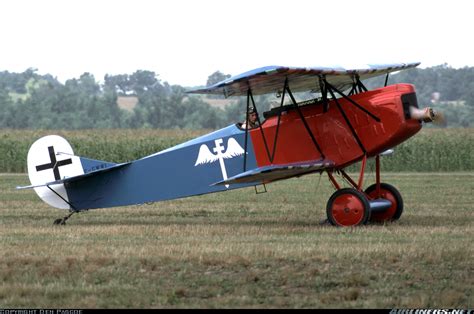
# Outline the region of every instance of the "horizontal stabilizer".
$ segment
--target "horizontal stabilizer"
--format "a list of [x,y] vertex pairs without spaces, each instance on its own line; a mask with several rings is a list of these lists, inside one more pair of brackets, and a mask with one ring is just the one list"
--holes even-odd
[[[86,173],[79,175],[66,178],[59,180],[48,182],[42,184],[25,186],[17,186],[16,189],[20,190],[47,186],[51,186],[59,184],[65,184],[76,181],[83,178],[93,176],[113,170],[124,167],[132,163],[130,162],[126,162],[128,163],[122,163],[113,165],[106,168],[96,170]],[[81,159],[85,159],[82,156]]]
[[283,164],[266,166],[253,169],[239,174],[225,180],[214,183],[212,186],[217,185],[244,183],[252,183],[261,184],[302,175],[323,170],[331,167],[335,164],[332,161],[323,159],[316,160],[296,163]]

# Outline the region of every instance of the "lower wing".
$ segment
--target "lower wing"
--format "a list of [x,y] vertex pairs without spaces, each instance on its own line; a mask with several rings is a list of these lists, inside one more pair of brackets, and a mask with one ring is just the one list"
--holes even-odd
[[258,184],[265,183],[269,183],[275,181],[320,171],[331,167],[335,164],[331,161],[326,159],[315,160],[295,163],[272,165],[257,168],[246,171],[222,181],[217,182],[211,185],[235,184],[238,183],[254,183]]

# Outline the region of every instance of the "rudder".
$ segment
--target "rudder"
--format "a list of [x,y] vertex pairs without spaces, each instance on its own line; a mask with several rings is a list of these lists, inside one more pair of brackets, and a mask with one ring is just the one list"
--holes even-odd
[[[39,139],[33,143],[28,152],[27,161],[28,173],[31,184],[34,186],[56,181],[66,178],[84,174],[84,170],[81,162],[80,157],[74,156],[71,145],[63,138],[57,135],[49,135]],[[69,203],[67,193],[63,183],[59,183],[46,186],[34,187],[35,191],[40,198],[48,204],[54,207],[64,209],[70,209],[71,207]]]

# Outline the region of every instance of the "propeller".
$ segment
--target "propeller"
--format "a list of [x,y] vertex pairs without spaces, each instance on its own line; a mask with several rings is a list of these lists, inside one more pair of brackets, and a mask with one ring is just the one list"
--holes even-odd
[[430,107],[428,107],[421,109],[415,108],[417,107],[410,106],[410,117],[413,119],[421,120],[426,123],[428,123],[432,122],[437,125],[445,125],[446,121],[445,117],[443,113]]

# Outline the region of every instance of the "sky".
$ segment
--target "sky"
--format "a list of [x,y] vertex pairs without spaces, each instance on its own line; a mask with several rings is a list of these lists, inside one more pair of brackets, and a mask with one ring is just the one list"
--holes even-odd
[[236,1],[210,0],[7,0],[0,2],[0,71],[22,72],[28,68],[37,68],[39,74],[50,74],[62,81],[78,77],[85,72],[93,73],[97,81],[102,81],[105,74],[131,74],[138,70],[154,71],[163,82],[191,87],[205,84],[209,75],[218,70],[226,74],[236,75],[255,68],[271,65],[311,67],[339,65],[348,67],[366,64],[421,62],[422,68],[446,63],[455,68],[474,65],[473,20],[474,2],[465,0],[433,1],[400,0],[394,1],[349,0],[327,1],[305,0],[242,0]]

